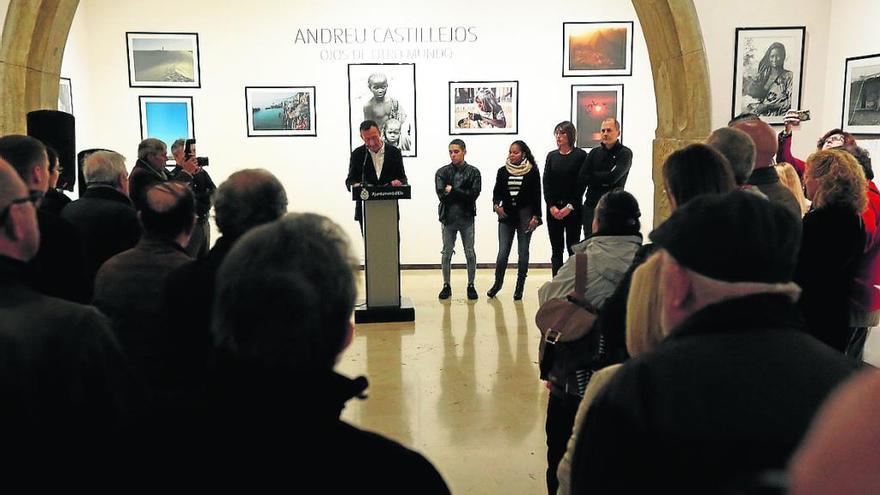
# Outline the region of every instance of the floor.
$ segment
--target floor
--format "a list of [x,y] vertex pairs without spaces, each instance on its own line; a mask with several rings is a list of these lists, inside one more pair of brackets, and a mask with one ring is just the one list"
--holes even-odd
[[537,307],[537,288],[551,277],[549,269],[530,271],[523,302],[513,302],[515,270],[509,270],[505,287],[494,300],[484,296],[493,281],[493,270],[478,270],[475,284],[480,294],[480,300],[468,301],[465,296],[466,278],[464,270],[454,270],[452,279],[453,297],[446,302],[436,299],[442,283],[439,270],[404,271],[402,275],[402,293],[413,300],[416,311],[416,323],[358,325],[355,340],[340,360],[336,370],[348,376],[364,374],[370,379],[369,400],[350,401],[342,417],[354,425],[386,435],[420,452],[433,462],[454,494],[534,494],[546,492],[544,479],[546,452],[543,425],[548,393],[538,378],[537,358],[538,332],[533,321]]
[[[476,284],[481,299],[471,302],[465,297],[466,277],[464,270],[453,271],[453,297],[447,301],[437,301],[442,279],[439,270],[402,271],[402,293],[413,300],[416,310],[416,323],[358,325],[356,339],[338,362],[337,371],[349,376],[365,375],[370,379],[369,400],[350,401],[342,417],[353,424],[390,437],[420,452],[433,462],[455,494],[544,494],[545,448],[543,427],[548,393],[538,378],[537,358],[538,332],[533,321],[537,306],[537,287],[551,278],[549,269],[530,270],[523,302],[512,301],[515,272],[509,269],[505,287],[494,300],[484,296],[493,281],[493,270],[478,270]],[[880,365],[880,332],[872,331],[865,347],[865,361]]]

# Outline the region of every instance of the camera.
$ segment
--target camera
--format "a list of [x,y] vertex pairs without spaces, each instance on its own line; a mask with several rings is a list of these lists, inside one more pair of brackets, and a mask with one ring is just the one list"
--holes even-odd
[[[184,160],[190,160],[196,153],[196,139],[186,139],[184,147]],[[198,167],[205,167],[209,165],[209,161],[208,157],[196,157]]]

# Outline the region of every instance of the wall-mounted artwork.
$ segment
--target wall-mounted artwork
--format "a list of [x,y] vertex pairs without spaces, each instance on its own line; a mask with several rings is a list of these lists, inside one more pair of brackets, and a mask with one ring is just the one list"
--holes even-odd
[[787,111],[800,109],[800,102],[804,57],[805,27],[750,28],[736,28],[736,35],[732,117],[745,113],[753,113],[769,124],[778,125],[783,124],[783,117]]
[[602,122],[609,118],[616,118],[620,124],[621,140],[623,135],[623,105],[624,87],[621,83],[614,85],[571,85],[571,120],[577,128],[576,141],[576,146],[589,149],[600,145],[601,138],[600,131]]
[[295,87],[245,87],[247,126],[247,133],[248,137],[271,136],[316,136],[315,86]]
[[68,113],[72,115],[73,114],[72,91],[72,87],[70,78],[62,78],[60,80],[58,101],[57,108],[60,111]]
[[348,64],[350,139],[351,149],[363,144],[359,134],[359,124],[365,120],[374,120],[378,125],[385,142],[399,148],[403,157],[417,157],[415,63],[402,63],[400,64]]
[[479,134],[516,134],[518,130],[518,81],[455,81],[449,83],[449,134],[454,135]]
[[865,56],[846,58],[845,70],[842,127],[844,131],[854,134],[880,134],[880,54],[874,54]]
[[127,32],[129,83],[131,87],[169,87],[196,88],[200,87],[200,74],[198,40],[198,33],[165,33]]
[[193,112],[193,97],[186,97],[140,96],[141,139],[154,138],[162,140],[169,148],[176,139],[185,138],[195,138]]
[[563,22],[563,76],[632,76],[633,30],[633,21],[621,21],[617,22]]

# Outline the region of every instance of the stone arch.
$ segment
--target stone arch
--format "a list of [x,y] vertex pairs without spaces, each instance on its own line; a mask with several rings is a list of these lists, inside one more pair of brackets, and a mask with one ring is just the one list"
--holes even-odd
[[[654,80],[658,123],[653,144],[654,213],[655,225],[668,215],[669,209],[665,196],[660,167],[668,154],[684,145],[701,140],[709,133],[711,126],[710,114],[711,108],[708,69],[698,17],[692,0],[632,0],[646,39]],[[68,35],[79,0],[11,0],[5,21],[0,49],[0,135],[25,132],[27,111],[46,108],[56,108],[62,59]]]

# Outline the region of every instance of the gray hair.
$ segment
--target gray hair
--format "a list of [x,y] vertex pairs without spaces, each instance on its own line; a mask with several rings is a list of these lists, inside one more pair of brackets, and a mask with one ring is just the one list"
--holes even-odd
[[721,153],[728,161],[734,174],[735,181],[739,185],[745,184],[753,170],[756,154],[756,149],[753,139],[745,132],[735,128],[725,127],[717,129],[707,138],[706,143]]
[[349,240],[338,224],[326,217],[311,213],[295,213],[253,229],[236,242],[217,273],[213,319],[213,333],[220,353],[260,365],[279,366],[306,371],[322,371],[331,369],[345,342],[356,294],[354,271],[355,262],[350,250]]
[[138,159],[142,160],[146,160],[149,155],[158,154],[163,150],[167,150],[166,144],[161,140],[154,138],[148,138],[140,141],[138,148]]
[[185,146],[185,140],[181,138],[182,139],[176,139],[172,144],[170,148],[172,152],[172,153],[176,150],[181,148]]
[[125,157],[118,153],[113,151],[96,151],[85,158],[83,165],[83,172],[86,183],[115,183],[120,175],[127,176],[127,171],[125,163]]
[[280,218],[287,210],[288,201],[284,187],[274,175],[265,169],[245,169],[233,173],[216,191],[214,202],[217,226],[222,233],[231,237],[238,237],[254,227]]

